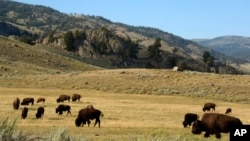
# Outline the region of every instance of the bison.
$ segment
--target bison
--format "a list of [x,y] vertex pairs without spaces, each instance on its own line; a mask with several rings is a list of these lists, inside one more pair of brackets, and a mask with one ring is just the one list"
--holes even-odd
[[34,102],[34,98],[24,98],[22,102],[21,101],[21,105],[27,105],[28,106],[30,102],[33,106]]
[[28,112],[28,108],[26,107],[25,106],[22,110],[22,114],[21,115],[22,119],[25,119],[27,116]]
[[67,115],[70,114],[71,116],[71,110],[70,112],[71,108],[69,105],[65,105],[61,104],[57,106],[59,107],[56,108],[56,113],[59,113],[59,115],[62,115],[64,111],[67,111]]
[[42,117],[44,113],[44,111],[45,111],[43,107],[39,107],[37,110],[36,117],[36,119],[38,119]]
[[37,103],[42,102],[44,103],[45,102],[45,98],[41,97],[40,96],[37,100]]
[[75,121],[75,125],[78,127],[82,125],[83,127],[85,123],[86,124],[87,121],[89,127],[90,121],[91,120],[95,119],[95,121],[94,128],[98,122],[99,129],[100,127],[100,117],[104,115],[103,114],[100,110],[96,109],[89,108],[85,108],[83,109],[82,109],[78,112],[78,116]]
[[20,105],[20,99],[17,97],[16,97],[13,102],[13,108],[16,110],[18,110]]
[[214,112],[215,110],[216,104],[212,103],[205,103],[203,109],[201,109],[205,112],[206,111],[210,111],[212,109]]
[[79,102],[81,98],[81,95],[77,94],[73,94],[72,97],[72,102],[74,102],[78,101]]
[[231,108],[227,108],[225,114],[228,114],[232,112],[232,109]]
[[216,138],[221,138],[221,134],[219,133],[227,133],[236,128],[242,125],[242,123],[239,118],[228,116],[223,114],[215,113],[205,113],[202,118],[201,121],[199,120],[194,121],[194,122],[192,126],[192,133],[195,134],[201,134],[202,131],[205,131],[204,137],[209,137],[211,133],[212,134],[215,134]]
[[192,123],[193,122],[199,118],[199,116],[197,114],[193,113],[186,113],[184,117],[183,126],[186,127],[189,125],[190,127]]
[[60,95],[58,99],[57,97],[57,103],[61,102],[65,102],[63,101],[68,100],[70,103],[70,96],[66,95]]

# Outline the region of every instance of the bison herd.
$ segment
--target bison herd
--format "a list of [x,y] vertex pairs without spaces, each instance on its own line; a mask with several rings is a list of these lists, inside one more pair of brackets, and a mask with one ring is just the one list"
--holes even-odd
[[[199,115],[195,113],[186,113],[184,116],[184,120],[182,123],[184,127],[192,127],[191,132],[194,134],[200,134],[204,131],[205,132],[204,137],[208,137],[214,134],[216,138],[221,138],[221,133],[227,133],[231,130],[237,127],[243,125],[240,119],[227,114],[233,113],[231,108],[227,108],[224,114],[219,113],[215,113],[216,108],[216,104],[212,103],[205,103],[202,109],[204,113],[200,120]],[[94,127],[98,124],[99,129],[101,124],[100,118],[104,115],[99,109],[95,109],[93,105],[89,105],[79,110],[78,114],[75,120],[75,127],[82,127],[86,124],[90,125],[90,120],[95,120]],[[28,106],[29,104],[34,106],[34,98],[24,98],[20,104],[20,98],[16,97],[13,102],[13,109],[18,110],[20,105]],[[70,102],[70,99],[72,99],[72,102],[79,102],[82,96],[78,94],[73,94],[71,98],[69,95],[60,95],[56,100],[57,104],[58,103],[66,101]],[[59,104],[55,109],[55,113],[61,116],[63,112],[67,112],[67,116],[71,114],[71,105]],[[37,120],[43,116],[45,111],[44,107],[39,107],[35,116]],[[26,118],[29,110],[26,106],[22,108],[21,118],[24,119]],[[45,103],[45,98],[40,97],[37,99],[37,103],[41,102]]]
[[205,132],[204,137],[208,137],[211,135],[215,134],[216,139],[217,138],[221,138],[221,134],[219,133],[227,133],[234,129],[243,125],[240,119],[232,116],[227,115],[232,112],[232,109],[231,108],[227,108],[225,114],[217,113],[215,113],[215,110],[216,104],[212,103],[205,103],[202,109],[203,112],[205,112],[200,121],[198,115],[194,113],[186,113],[184,116],[183,126],[185,127],[193,125],[192,126],[192,130],[190,131],[194,134],[200,134],[204,131]]
[[[76,127],[84,126],[87,122],[88,126],[89,126],[91,120],[95,120],[95,121],[94,128],[98,122],[98,126],[100,129],[100,122],[101,124],[100,117],[104,115],[103,114],[100,110],[96,109],[95,109],[93,105],[88,105],[84,108],[79,110],[77,118],[75,119],[75,123]],[[21,111],[21,119],[26,119],[28,114],[29,108],[25,106],[27,106],[31,105],[32,107],[34,104],[34,98],[29,97],[27,98],[23,98],[22,102],[20,102],[20,100],[18,97],[14,99],[13,104],[13,108],[14,110],[18,110],[21,104],[22,105],[24,106]],[[72,97],[68,95],[59,95],[59,96],[56,100],[57,103],[62,103],[65,101],[71,102],[69,101],[72,100],[72,102],[80,102],[81,96],[80,94],[73,94]],[[55,109],[55,113],[58,113],[59,117],[63,115],[63,112],[67,112],[67,116],[70,115],[71,115],[71,106],[69,105],[63,104],[59,104]],[[35,116],[36,119],[42,118],[42,115],[43,117],[45,111],[44,107],[40,107],[42,106],[38,107]],[[37,103],[41,102],[44,103],[45,103],[45,98],[41,97],[37,98]]]

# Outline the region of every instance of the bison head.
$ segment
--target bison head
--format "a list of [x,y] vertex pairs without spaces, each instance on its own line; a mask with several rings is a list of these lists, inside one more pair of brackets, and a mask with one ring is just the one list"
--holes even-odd
[[203,110],[204,113],[207,109],[206,107],[203,107],[202,111]]
[[201,133],[203,130],[203,125],[201,121],[199,120],[195,120],[192,126],[192,133],[195,134],[201,134]]
[[62,102],[61,101],[59,98],[55,101],[58,103]]
[[86,121],[85,120],[78,117],[77,119],[76,117],[75,124],[78,128],[79,127],[82,125],[86,124]]
[[187,121],[183,121],[183,126],[186,127],[187,127],[188,124]]

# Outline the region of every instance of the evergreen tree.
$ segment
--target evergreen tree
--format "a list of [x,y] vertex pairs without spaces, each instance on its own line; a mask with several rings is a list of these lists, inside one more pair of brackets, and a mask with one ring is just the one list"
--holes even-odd
[[215,57],[214,59],[213,55],[212,57],[208,51],[205,51],[203,54],[203,59],[204,63],[208,66],[213,66],[214,64]]
[[160,38],[156,38],[154,44],[149,46],[148,49],[150,59],[151,58],[155,60],[161,59],[159,58],[161,57],[160,54],[161,40]]
[[67,31],[65,35],[64,36],[64,40],[66,47],[65,49],[68,51],[73,51],[74,49],[74,47],[75,39],[73,34],[72,31]]

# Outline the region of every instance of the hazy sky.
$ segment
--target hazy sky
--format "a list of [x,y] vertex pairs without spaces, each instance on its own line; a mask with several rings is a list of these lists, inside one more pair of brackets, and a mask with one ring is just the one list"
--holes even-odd
[[234,35],[250,37],[250,0],[13,0],[16,1],[31,4],[48,6],[64,13],[76,13],[80,14],[101,16],[115,22],[121,22],[129,25],[154,27],[162,30],[182,37],[187,39],[200,38],[213,38],[226,35]]

